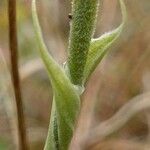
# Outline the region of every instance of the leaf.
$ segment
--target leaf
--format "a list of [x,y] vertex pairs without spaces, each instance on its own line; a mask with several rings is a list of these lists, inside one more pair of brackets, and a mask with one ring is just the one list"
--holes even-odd
[[53,90],[54,97],[53,101],[53,105],[50,128],[48,134],[45,150],[53,149],[53,150],[58,149],[59,146],[63,150],[67,149],[67,147],[71,139],[73,133],[73,129],[77,115],[79,111],[80,105],[80,100],[78,92],[67,76],[62,68],[56,62],[51,56],[48,51],[46,46],[44,43],[38,19],[36,7],[35,0],[33,0],[32,3],[32,10],[33,20],[37,41],[38,45],[39,43],[41,57],[46,67],[48,74],[50,78]]
[[86,82],[88,78],[105,55],[108,51],[108,49],[116,40],[119,36],[124,26],[126,18],[126,8],[124,3],[123,0],[119,0],[120,2],[121,9],[123,20],[122,18],[122,22],[120,26],[116,29],[112,31],[107,33],[96,39],[93,39],[91,42],[91,43],[88,55],[86,64],[84,72],[84,83]]

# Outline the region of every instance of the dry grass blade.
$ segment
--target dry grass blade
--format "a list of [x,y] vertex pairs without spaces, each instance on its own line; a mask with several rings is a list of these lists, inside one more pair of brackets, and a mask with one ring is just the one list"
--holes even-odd
[[85,138],[83,143],[82,144],[84,148],[85,144],[87,146],[91,146],[99,142],[100,141],[104,140],[104,139],[112,134],[121,128],[133,117],[137,114],[146,109],[150,108],[150,93],[145,93],[140,95],[139,95],[135,97],[132,99],[119,110],[114,116],[107,120],[103,122],[97,127],[90,132],[88,137]]
[[1,49],[0,50],[0,84],[1,82],[0,89],[0,105],[3,107],[6,114],[7,115],[8,125],[11,129],[11,134],[13,143],[16,148],[18,146],[18,142],[17,133],[18,135],[16,120],[16,113],[14,107],[15,106],[14,103],[14,95],[12,85],[11,79],[8,66],[7,65],[7,64]]
[[42,70],[43,69],[44,70],[43,64],[42,64],[40,59],[34,59],[36,60],[32,60],[28,62],[23,65],[22,66],[19,70],[20,74],[20,79],[22,82],[26,79],[31,76],[35,73]]

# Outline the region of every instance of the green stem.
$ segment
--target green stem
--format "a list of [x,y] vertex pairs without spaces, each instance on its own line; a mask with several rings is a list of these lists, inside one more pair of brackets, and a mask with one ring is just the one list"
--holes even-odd
[[69,56],[68,61],[69,75],[73,84],[78,85],[82,85],[83,75],[84,69],[86,62],[88,52],[90,44],[91,39],[94,31],[95,25],[96,16],[97,12],[98,0],[73,0],[72,11],[72,19],[70,36],[69,45]]
[[80,95],[82,92],[82,87],[80,90],[80,86],[74,86],[77,85],[82,85],[82,80],[84,68],[89,47],[92,35],[93,34],[96,15],[97,10],[98,0],[73,0],[73,21],[71,31],[69,49],[70,54],[69,55],[69,69],[71,77],[71,82],[65,72],[48,53],[46,45],[44,43],[41,30],[39,23],[35,4],[36,0],[32,0],[32,10],[33,20],[36,36],[40,49],[40,53],[49,75],[51,82],[54,96],[52,109],[51,118],[46,144],[43,150],[67,150],[73,134],[75,124],[80,108]]
[[54,96],[52,109],[50,125],[49,127],[48,134],[45,147],[44,146],[44,150],[67,150],[70,142],[73,135],[74,127],[79,111],[80,107],[80,101],[79,94],[77,89],[70,81],[70,80],[65,73],[62,67],[53,59],[49,53],[45,44],[43,38],[37,14],[36,5],[36,0],[32,0],[32,12],[34,28],[35,28],[36,38],[39,45],[40,54],[48,72],[49,78],[50,78],[53,90],[53,94]]

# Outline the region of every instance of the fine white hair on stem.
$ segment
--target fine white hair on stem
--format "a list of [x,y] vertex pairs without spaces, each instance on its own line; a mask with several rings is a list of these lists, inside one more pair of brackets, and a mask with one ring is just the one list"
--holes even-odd
[[126,104],[113,116],[109,119],[103,122],[94,129],[91,132],[90,130],[89,136],[85,137],[81,143],[83,147],[85,146],[84,144],[86,143],[86,146],[91,146],[96,143],[103,140],[107,137],[114,133],[115,132],[120,129],[133,117],[137,114],[146,109],[150,108],[150,92],[147,92],[134,97]]

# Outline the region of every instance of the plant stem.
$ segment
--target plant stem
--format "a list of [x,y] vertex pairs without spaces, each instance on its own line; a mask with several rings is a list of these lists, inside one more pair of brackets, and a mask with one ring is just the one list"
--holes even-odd
[[73,0],[72,11],[72,19],[70,36],[69,47],[69,54],[68,63],[69,73],[72,83],[76,85],[82,85],[83,74],[87,56],[91,40],[95,26],[96,15],[97,13],[98,0]]
[[9,42],[10,50],[11,68],[11,73],[14,90],[15,98],[16,102],[17,114],[18,126],[19,146],[19,150],[27,150],[27,140],[25,126],[25,121],[24,117],[23,106],[21,94],[20,81],[19,77],[18,64],[18,48],[17,31],[16,14],[16,0],[9,0],[8,3],[8,8],[9,26]]

